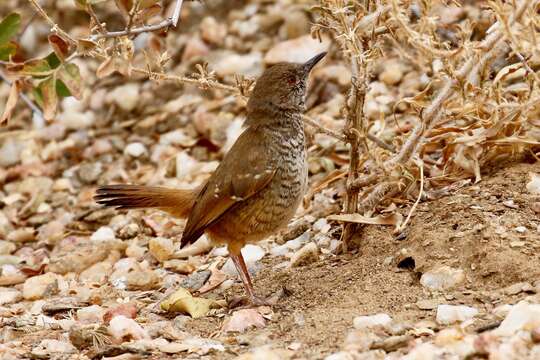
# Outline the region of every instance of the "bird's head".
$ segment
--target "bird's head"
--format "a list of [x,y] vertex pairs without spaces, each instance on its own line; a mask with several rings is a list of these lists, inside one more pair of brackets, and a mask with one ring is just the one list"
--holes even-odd
[[301,112],[305,110],[306,87],[309,74],[313,68],[326,54],[326,52],[322,52],[304,63],[278,63],[266,69],[256,83],[247,105],[248,113],[274,113],[278,111],[284,111]]

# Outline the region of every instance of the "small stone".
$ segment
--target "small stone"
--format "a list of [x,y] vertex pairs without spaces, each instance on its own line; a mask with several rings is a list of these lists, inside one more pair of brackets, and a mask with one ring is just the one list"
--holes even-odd
[[379,79],[383,82],[388,85],[394,85],[400,82],[403,76],[403,72],[400,65],[395,63],[390,63],[392,64],[388,64],[381,74],[379,75]]
[[530,304],[522,301],[512,307],[510,311],[499,327],[492,332],[495,336],[510,336],[520,330],[531,330],[540,326],[540,304]]
[[531,204],[531,208],[534,212],[539,213],[540,213],[540,202],[536,201],[538,202],[534,202]]
[[439,301],[431,299],[428,299],[424,300],[420,300],[416,302],[417,307],[422,310],[433,310],[437,308],[439,304]]
[[4,240],[0,240],[0,255],[7,255],[11,254],[17,249],[16,245],[9,241]]
[[81,272],[80,276],[80,280],[92,283],[104,284],[112,271],[112,264],[107,261],[102,261],[104,262],[99,262],[91,266],[85,270]]
[[156,259],[161,262],[165,261],[171,258],[174,253],[175,249],[174,244],[171,239],[167,238],[159,237],[155,237],[157,238],[152,238],[149,242],[149,250],[152,255]]
[[126,255],[131,258],[137,258],[137,259],[141,258],[145,255],[146,251],[146,248],[141,246],[136,243],[132,243],[127,247],[126,251]]
[[285,21],[283,27],[284,34],[287,39],[292,39],[308,34],[311,26],[309,19],[304,11],[294,11],[285,15]]
[[65,225],[61,221],[53,220],[39,227],[37,236],[37,240],[47,243],[49,245],[54,245],[64,237]]
[[19,140],[14,137],[9,137],[4,141],[0,147],[0,167],[6,168],[16,164],[21,161],[21,154],[23,151],[25,146],[24,142]]
[[126,284],[128,290],[149,290],[158,288],[160,284],[160,280],[158,276],[154,271],[149,270],[143,271],[135,271],[129,272],[126,276]]
[[76,110],[69,109],[64,111],[57,115],[56,119],[67,129],[77,130],[84,129],[89,127],[93,124],[95,119],[94,112],[90,111],[83,112]]
[[535,194],[540,194],[540,174],[529,172],[530,181],[526,184],[526,188],[530,193]]
[[18,302],[22,297],[22,296],[21,292],[15,289],[11,288],[0,288],[0,305],[3,305]]
[[324,51],[327,51],[329,46],[329,41],[325,40],[320,42],[309,35],[305,35],[294,39],[278,43],[268,51],[264,59],[267,64],[273,64],[281,62],[290,62],[301,63]]
[[186,62],[194,58],[207,56],[210,51],[209,47],[198,37],[190,37],[185,46],[182,56],[182,62]]
[[72,344],[68,342],[51,339],[43,339],[37,348],[32,349],[32,354],[47,354],[46,358],[48,358],[52,355],[72,353],[78,352]]
[[228,53],[211,62],[211,65],[218,75],[223,76],[238,74],[251,77],[259,76],[262,72],[263,68],[262,61],[262,55],[257,52],[243,55],[232,53]]
[[433,291],[438,291],[447,290],[455,287],[460,284],[465,280],[465,276],[463,270],[459,269],[455,269],[447,266],[442,266],[440,267],[429,271],[425,273],[421,276],[420,283],[425,287]]
[[77,173],[79,178],[83,183],[87,184],[91,184],[97,181],[100,175],[102,174],[103,170],[101,162],[91,162],[89,163],[85,163],[80,166]]
[[110,227],[104,226],[102,226],[96,231],[91,235],[90,240],[99,242],[104,241],[112,241],[116,239],[114,231]]
[[505,288],[504,292],[509,295],[514,295],[518,294],[523,291],[526,291],[526,289],[532,289],[532,287],[529,283],[523,282],[519,282],[521,283],[516,283]]
[[461,305],[448,305],[445,304],[437,306],[437,310],[436,321],[440,324],[447,325],[452,324],[458,322],[462,322],[471,319],[478,314],[478,310],[472,307]]
[[519,226],[515,228],[515,231],[521,234],[525,233],[527,230],[527,228],[523,226]]
[[211,276],[211,271],[209,270],[202,270],[193,273],[188,277],[181,283],[181,287],[188,289],[192,291],[195,291],[201,288]]
[[365,316],[358,316],[353,319],[353,325],[355,329],[360,330],[369,328],[373,328],[377,327],[387,329],[392,322],[392,318],[387,314],[383,313],[373,315]]
[[134,320],[123,315],[118,315],[111,319],[108,330],[112,337],[119,342],[123,342],[132,340],[149,339],[148,333]]
[[55,294],[59,291],[58,285],[58,281],[56,275],[52,273],[46,273],[46,274],[35,276],[30,278],[26,280],[23,286],[23,295],[24,299],[29,300],[36,300],[48,296]]
[[132,143],[128,144],[124,150],[124,154],[131,156],[135,158],[141,157],[143,155],[147,154],[147,150],[144,144],[143,144],[139,142],[134,142],[136,143]]
[[195,271],[195,266],[188,262],[188,261],[177,259],[174,259],[163,262],[163,267],[168,270],[181,274],[189,274]]
[[120,229],[118,236],[122,239],[129,239],[133,238],[137,235],[138,235],[140,231],[139,226],[135,223],[130,223]]
[[140,100],[139,89],[139,85],[135,83],[130,83],[117,87],[109,93],[109,97],[122,109],[127,112],[134,110]]
[[221,22],[218,22],[215,18],[211,16],[207,16],[202,20],[200,24],[201,34],[201,38],[205,41],[211,44],[220,46],[223,43],[224,39],[227,34],[227,28],[225,24]]
[[8,234],[7,239],[7,240],[11,242],[20,243],[31,242],[35,240],[35,232],[33,228],[29,227],[23,227],[25,228],[20,228],[13,231]]
[[86,307],[76,310],[76,316],[77,320],[83,323],[88,324],[97,323],[101,323],[104,314],[107,311],[98,305],[92,305],[90,306]]
[[319,257],[319,250],[316,244],[311,242],[302,247],[302,248],[292,255],[291,260],[290,266],[295,267],[309,264],[317,261]]

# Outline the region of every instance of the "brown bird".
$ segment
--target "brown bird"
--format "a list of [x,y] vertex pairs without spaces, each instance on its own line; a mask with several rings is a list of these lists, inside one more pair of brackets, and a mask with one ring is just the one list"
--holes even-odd
[[292,63],[278,63],[268,68],[257,81],[247,104],[247,116],[244,130],[205,185],[200,189],[187,190],[131,185],[112,185],[99,187],[95,196],[97,203],[122,209],[157,208],[180,218],[188,218],[181,240],[181,248],[194,242],[204,233],[216,244],[225,244],[241,278],[251,303],[255,305],[266,304],[265,300],[256,296],[241,251],[244,245],[262,240],[285,226],[295,213],[307,189],[307,167],[304,129],[301,112],[305,111],[306,84],[310,70],[327,54],[323,52],[302,64]]

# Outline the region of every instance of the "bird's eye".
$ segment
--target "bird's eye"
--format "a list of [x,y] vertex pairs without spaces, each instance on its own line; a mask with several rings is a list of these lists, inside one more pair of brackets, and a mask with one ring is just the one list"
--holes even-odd
[[294,85],[296,82],[296,77],[294,75],[290,75],[289,77],[288,75],[287,81],[290,85]]

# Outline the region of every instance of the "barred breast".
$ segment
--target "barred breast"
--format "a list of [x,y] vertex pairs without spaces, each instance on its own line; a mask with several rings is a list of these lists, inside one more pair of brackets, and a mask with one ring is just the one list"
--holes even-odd
[[234,238],[238,242],[243,244],[261,240],[285,226],[294,215],[307,189],[307,167],[304,132],[302,123],[299,119],[287,122],[280,127],[273,126],[268,132],[269,146],[268,150],[273,159],[276,173],[266,188],[238,205],[229,211],[209,230],[214,240]]

